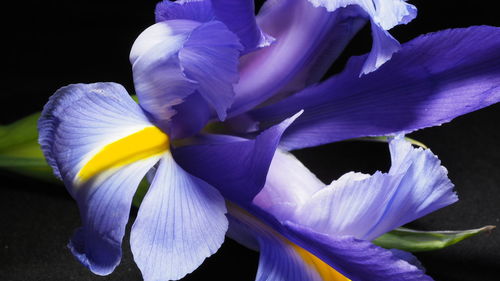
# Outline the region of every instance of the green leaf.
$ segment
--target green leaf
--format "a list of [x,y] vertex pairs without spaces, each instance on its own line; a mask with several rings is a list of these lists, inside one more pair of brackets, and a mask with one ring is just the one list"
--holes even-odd
[[6,126],[0,126],[0,152],[22,144],[31,142],[34,140],[36,141],[38,137],[37,125],[37,121],[40,117],[40,113],[35,113]]
[[[387,143],[388,141],[388,137],[386,136],[381,136],[377,137],[364,137],[351,139],[349,140],[360,141],[366,141],[379,142],[383,142]],[[424,149],[428,149],[428,147],[426,145],[419,141],[408,137],[405,137],[405,140],[416,146],[420,147]]]
[[35,113],[6,126],[0,126],[0,168],[48,181],[55,182],[59,182],[54,176],[51,167],[47,164],[40,147],[38,141],[37,120],[39,119],[40,113]]
[[459,242],[465,239],[476,235],[483,232],[489,232],[495,228],[495,226],[485,226],[481,228],[459,231],[419,231],[406,228],[398,228],[381,236],[373,241],[373,243],[384,248],[390,249],[394,248],[411,252],[416,252],[436,250],[450,246]]
[[140,183],[136,192],[133,198],[132,205],[138,208],[139,208],[148,190],[150,185],[149,181],[145,178],[140,182]]

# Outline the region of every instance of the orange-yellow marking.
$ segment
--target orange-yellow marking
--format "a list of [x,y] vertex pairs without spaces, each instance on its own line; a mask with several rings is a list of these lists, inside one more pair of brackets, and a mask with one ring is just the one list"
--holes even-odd
[[337,271],[332,267],[311,253],[292,242],[282,235],[275,231],[266,224],[249,213],[245,210],[226,200],[228,212],[241,222],[252,228],[256,228],[264,231],[277,237],[286,244],[290,246],[296,252],[297,252],[305,263],[316,271],[324,281],[352,281]]
[[289,242],[295,251],[300,255],[304,262],[315,269],[319,274],[323,280],[328,281],[349,281],[351,280],[344,276],[333,268],[306,250],[291,242]]
[[134,162],[143,159],[163,153],[169,149],[169,136],[156,127],[148,127],[142,130],[109,144],[104,147],[95,155],[89,160],[79,172],[77,176],[77,181],[84,182],[92,178],[100,173],[112,168],[123,166]]

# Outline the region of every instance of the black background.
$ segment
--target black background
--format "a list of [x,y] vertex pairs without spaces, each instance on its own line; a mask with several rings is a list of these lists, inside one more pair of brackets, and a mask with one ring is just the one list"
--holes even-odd
[[[2,57],[4,76],[1,86],[0,124],[6,124],[40,109],[55,90],[69,83],[83,82],[112,81],[120,83],[133,93],[128,53],[135,37],[154,21],[153,11],[156,1],[52,1],[17,1],[8,10],[3,8],[4,18],[2,45],[7,48]],[[66,248],[67,240],[80,222],[76,205],[61,185],[48,184],[0,170],[1,181],[0,206],[0,280],[141,280],[140,273],[133,262],[128,244],[128,235],[124,241],[124,257],[121,264],[112,275],[105,277],[93,275],[77,262]],[[427,144],[440,158],[448,169],[460,198],[459,202],[412,223],[412,227],[425,230],[474,228],[490,224],[500,224],[500,153],[498,149],[499,139],[500,104],[459,118],[451,123],[417,132],[411,135]],[[441,251],[416,254],[432,276],[437,280],[500,280],[500,235],[497,230],[490,235],[481,235]],[[499,25],[498,9],[486,5],[494,1],[465,1],[461,3],[453,0],[429,1],[410,1],[419,8],[419,17],[408,25],[395,28],[391,33],[403,43],[421,34],[447,28],[484,24]],[[321,179],[328,182],[351,170],[371,173],[378,169],[385,170],[389,165],[388,146],[376,143],[345,142],[295,152]],[[254,280],[258,258],[257,254],[228,239],[219,252],[209,259],[196,271],[183,280]],[[364,29],[348,48],[348,54],[360,54],[368,51],[370,46],[369,29]],[[345,55],[340,60],[338,70],[349,55]]]

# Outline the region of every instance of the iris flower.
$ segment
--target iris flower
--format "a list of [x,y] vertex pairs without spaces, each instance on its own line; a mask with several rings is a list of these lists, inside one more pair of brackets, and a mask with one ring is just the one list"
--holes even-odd
[[[458,200],[446,171],[432,151],[413,148],[403,137],[404,133],[450,121],[455,117],[495,103],[500,99],[500,29],[486,26],[444,31],[422,36],[401,46],[388,32],[394,25],[407,23],[416,16],[416,8],[401,0],[379,1],[349,0],[268,0],[255,17],[253,0],[187,0],[159,2],[156,12],[157,23],[145,30],[134,43],[130,56],[139,104],[135,103],[123,87],[114,83],[76,84],[63,87],[50,98],[39,121],[40,143],[48,161],[78,204],[83,222],[70,241],[69,247],[78,260],[96,274],[110,274],[121,260],[121,245],[136,188],[145,176],[151,183],[131,230],[131,246],[134,258],[145,280],[174,280],[190,273],[219,248],[230,225],[228,235],[247,246],[261,251],[257,280],[431,280],[411,254],[402,251],[383,249],[369,242],[384,233]],[[372,175],[349,173],[328,185],[322,183],[288,151],[356,137],[394,135],[389,142],[392,164],[388,173],[377,172]],[[327,69],[354,35],[368,21],[372,27],[373,45],[369,54],[351,59],[342,73],[320,82]],[[221,127],[224,134],[209,134]]]

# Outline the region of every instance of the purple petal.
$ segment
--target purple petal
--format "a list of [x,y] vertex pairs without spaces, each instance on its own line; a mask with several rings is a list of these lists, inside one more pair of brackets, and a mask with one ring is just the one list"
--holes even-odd
[[140,182],[150,168],[157,162],[159,158],[149,158],[124,167],[113,174],[102,180],[92,181],[76,190],[74,196],[78,204],[82,220],[82,225],[74,234],[68,246],[77,259],[94,273],[101,275],[109,275],[120,262],[122,253],[121,245],[129,215],[133,197]]
[[178,280],[194,270],[209,256],[215,253],[224,241],[224,237],[228,226],[228,222],[225,215],[226,209],[224,200],[216,189],[199,179],[188,174],[176,164],[168,152],[162,158],[152,183],[142,203],[131,231],[131,245],[135,260],[142,273],[145,280]]
[[265,184],[261,191],[257,194],[252,203],[279,220],[284,220],[290,218],[298,207],[302,205],[317,192],[327,186],[323,183],[296,158],[292,154],[279,150],[277,150],[272,160],[266,180]]
[[228,31],[222,23],[217,21],[213,21],[204,24],[194,30],[179,53],[179,58],[185,74],[188,78],[198,82],[198,86],[197,90],[216,111],[221,120],[225,119],[227,109],[232,105],[234,94],[232,85],[238,81],[238,71],[237,67],[241,46],[232,32]]
[[141,109],[132,99],[121,85],[114,83],[96,83],[92,84],[74,84],[59,89],[50,99],[46,105],[38,122],[39,142],[46,158],[57,176],[65,181],[68,191],[73,194],[73,183],[79,171],[96,150],[152,125]]
[[372,30],[373,43],[372,50],[365,62],[361,73],[366,74],[374,71],[391,58],[392,54],[399,50],[400,44],[386,31],[397,25],[408,23],[416,17],[417,11],[414,6],[406,3],[405,0],[376,0],[372,1],[360,0],[308,0],[315,6],[320,6],[324,7],[329,11],[334,11],[340,8],[354,5],[359,7],[367,14],[370,19]]
[[500,28],[480,26],[463,29],[456,29],[443,31],[422,36],[408,43],[387,63],[377,71],[357,78],[365,57],[354,58],[348,64],[344,72],[316,86],[311,87],[280,103],[254,111],[251,115],[257,120],[266,123],[270,123],[300,109],[305,109],[305,113],[287,131],[283,140],[283,147],[290,149],[303,148],[356,137],[393,134],[399,132],[408,132],[448,122],[458,116],[477,110],[500,101]]
[[360,240],[350,236],[334,236],[330,234],[319,233],[309,228],[292,223],[286,223],[288,237],[297,244],[310,252],[352,280],[363,281],[431,281],[432,279],[421,270],[415,266],[401,259],[390,251],[379,247],[365,240]]
[[156,22],[178,19],[184,19],[196,21],[201,22],[206,22],[214,20],[215,16],[213,12],[212,4],[210,0],[189,0],[179,1],[173,2],[169,0],[165,0],[158,3],[155,10],[155,14]]
[[303,249],[293,243],[253,216],[238,208],[233,205],[229,205],[228,210],[229,210],[230,232],[228,232],[229,237],[248,247],[259,251],[260,253],[258,269],[256,279],[258,281],[317,281],[330,280],[347,281],[349,280],[335,270]]
[[388,174],[377,172],[372,176],[356,173],[348,173],[327,187],[317,192],[297,209],[293,217],[288,220],[308,227],[322,233],[353,236],[359,239],[372,240],[385,233],[395,228],[450,204],[458,200],[457,195],[452,191],[453,186],[448,178],[446,169],[440,165],[439,159],[428,150],[415,149],[400,136],[390,142],[392,166]]
[[181,64],[178,53],[188,39],[190,33],[201,24],[193,21],[183,20],[174,20],[166,22],[161,22],[147,28],[135,41],[130,54],[130,60],[132,66],[135,88],[141,106],[153,117],[155,122],[165,128],[167,123],[176,112],[171,108],[181,103],[190,95],[195,91],[198,86],[197,81],[191,80],[183,73]]
[[359,15],[358,9],[352,7],[331,13],[322,8],[315,8],[306,1],[288,0],[284,1],[267,1],[261,9],[258,16],[258,23],[265,32],[277,39],[272,45],[242,57],[240,69],[240,81],[235,86],[236,99],[230,110],[230,116],[234,116],[247,110],[259,104],[276,95],[283,96],[302,89],[307,85],[319,81],[333,61],[337,58],[347,44],[365,22]]
[[269,46],[274,40],[273,38],[263,33],[257,24],[255,16],[255,7],[254,0],[242,0],[238,1],[230,0],[212,0],[215,15],[217,19],[221,21],[233,32],[238,35],[242,44],[245,48],[245,54],[256,49]]
[[137,39],[132,48],[130,59],[133,65],[134,81],[138,97],[141,105],[154,119],[163,128],[168,128],[170,119],[177,113],[173,107],[184,102],[187,97],[197,92],[215,109],[221,119],[225,118],[226,111],[233,101],[233,85],[238,79],[237,69],[239,54],[241,47],[236,36],[225,27],[221,22],[215,21],[204,23],[183,19],[177,20],[162,21],[146,29]]
[[197,0],[179,1],[173,2],[166,0],[157,5],[155,13],[157,22],[162,21],[176,19],[188,19],[203,22],[207,22],[213,20],[217,20],[223,22],[231,32],[237,35],[244,48],[245,53],[252,51],[256,49],[270,45],[273,39],[261,31],[256,22],[254,4],[253,0],[236,1],[230,0]]
[[192,145],[181,147],[174,150],[174,157],[179,164],[190,173],[204,180],[219,190],[226,199],[243,204],[248,204],[264,185],[266,177],[271,161],[276,150],[281,136],[284,131],[300,114],[300,112],[294,116],[273,127],[265,131],[252,140],[231,137],[227,138],[217,138],[209,143]]
[[170,126],[170,130],[169,134],[172,139],[178,139],[194,135],[198,133],[203,129],[210,119],[212,115],[212,112],[205,99],[197,92],[188,96],[183,103],[173,107],[176,113],[169,122]]
[[121,244],[128,218],[133,196],[139,183],[150,168],[158,161],[158,157],[154,156],[126,165],[107,170],[83,182],[79,180],[78,174],[84,166],[103,147],[152,125],[146,117],[140,107],[135,103],[122,86],[114,83],[95,83],[70,85],[59,89],[50,99],[43,111],[39,123],[39,141],[45,156],[57,175],[63,179],[68,190],[78,204],[82,220],[82,227],[77,230],[70,243],[69,247],[77,259],[96,274],[106,275],[112,272],[121,260]]

